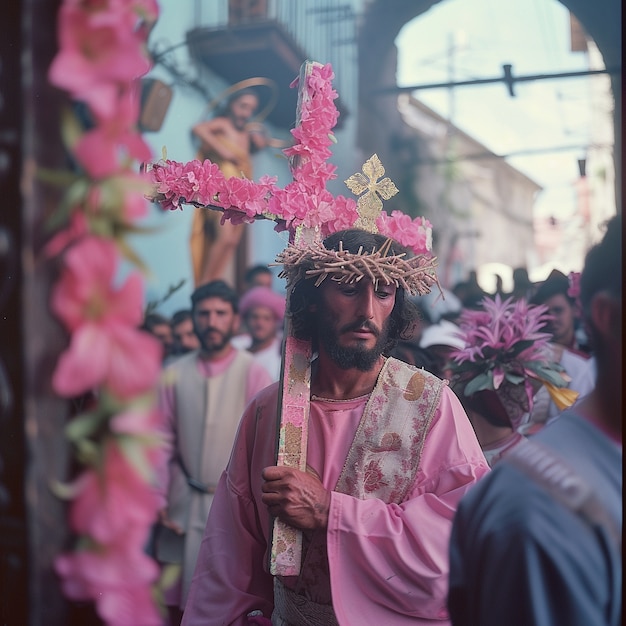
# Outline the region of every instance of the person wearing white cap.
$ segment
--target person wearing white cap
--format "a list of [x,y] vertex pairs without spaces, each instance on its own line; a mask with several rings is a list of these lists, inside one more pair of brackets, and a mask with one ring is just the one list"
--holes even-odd
[[427,316],[430,323],[435,324],[442,320],[455,321],[462,311],[462,303],[458,297],[451,291],[441,286],[441,294],[434,291],[417,298],[419,305]]
[[460,336],[460,328],[455,324],[442,318],[438,323],[431,325],[424,329],[419,344],[421,348],[426,350],[431,357],[434,367],[432,373],[442,378],[449,380],[453,376],[448,366],[451,353],[456,349],[462,349],[465,345],[463,340]]

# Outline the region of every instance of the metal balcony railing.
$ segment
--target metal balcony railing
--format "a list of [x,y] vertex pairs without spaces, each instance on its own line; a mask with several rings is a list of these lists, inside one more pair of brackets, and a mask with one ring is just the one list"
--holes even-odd
[[195,23],[201,28],[209,28],[213,30],[224,30],[269,22],[277,23],[289,36],[306,58],[324,63],[331,63],[336,73],[335,87],[345,100],[352,101],[351,95],[356,93],[356,68],[357,60],[356,27],[357,16],[354,9],[354,2],[348,0],[238,0],[196,0],[195,9]]

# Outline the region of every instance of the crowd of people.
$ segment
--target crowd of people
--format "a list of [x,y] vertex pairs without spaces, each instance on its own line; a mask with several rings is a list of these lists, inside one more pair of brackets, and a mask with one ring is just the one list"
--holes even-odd
[[[218,278],[195,288],[189,307],[167,318],[154,313],[146,317],[144,328],[164,342],[164,368],[159,400],[166,419],[169,462],[158,482],[167,502],[155,527],[154,553],[159,563],[180,565],[179,581],[165,592],[171,624],[190,626],[213,624],[414,624],[493,625],[619,624],[621,617],[621,215],[607,225],[604,240],[589,252],[582,274],[567,276],[555,270],[546,280],[533,285],[525,271],[517,269],[512,293],[483,291],[472,273],[464,284],[418,296],[388,281],[384,259],[404,250],[383,236],[352,229],[326,238],[324,247],[358,257],[361,250],[386,251],[365,281],[340,268],[318,286],[299,270],[285,295],[273,289],[273,273],[266,265],[250,268],[241,292]],[[280,400],[281,349],[286,311],[297,336],[313,343],[306,472],[275,464]],[[303,566],[299,576],[275,576],[270,573],[271,520],[277,518],[302,532]],[[579,485],[579,498],[572,496],[571,484]]]

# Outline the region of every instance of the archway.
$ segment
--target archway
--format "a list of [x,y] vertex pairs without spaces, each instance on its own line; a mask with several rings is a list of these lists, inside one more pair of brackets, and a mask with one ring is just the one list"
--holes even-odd
[[[397,64],[397,53],[394,41],[401,28],[409,21],[424,13],[441,0],[373,0],[365,12],[359,34],[359,126],[357,143],[365,156],[377,151],[390,173],[401,170],[404,157],[393,139],[402,136],[402,121],[396,105],[396,94],[376,94],[377,90],[395,84]],[[576,16],[588,34],[595,42],[603,56],[605,68],[621,68],[621,6],[618,0],[603,0],[603,11],[597,3],[591,4],[583,0],[560,0]],[[621,73],[610,76],[615,103],[614,114],[615,144],[615,172],[621,172],[622,127],[621,122]],[[621,210],[621,177],[618,173],[616,177],[616,195],[618,210]]]

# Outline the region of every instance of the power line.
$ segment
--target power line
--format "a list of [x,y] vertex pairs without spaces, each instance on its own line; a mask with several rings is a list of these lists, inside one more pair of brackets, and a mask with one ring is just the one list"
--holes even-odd
[[406,86],[399,86],[385,87],[373,90],[373,93],[381,95],[385,94],[400,93],[430,89],[440,89],[502,82],[506,84],[510,95],[515,97],[514,88],[515,83],[550,79],[569,78],[604,74],[617,75],[621,74],[621,69],[616,68],[595,70],[590,70],[519,76],[514,76],[512,72],[512,65],[508,64],[503,64],[503,75],[498,77],[467,80],[461,81],[453,81],[442,83],[435,83]]
[[465,160],[497,159],[500,160],[520,156],[528,156],[573,150],[578,150],[582,149],[587,150],[590,148],[601,149],[611,149],[615,146],[611,144],[572,144],[570,145],[556,146],[537,148],[533,148],[515,151],[504,154],[498,154],[488,151],[456,156],[452,158],[444,159],[418,159],[414,162],[419,165],[428,164],[447,164]]

